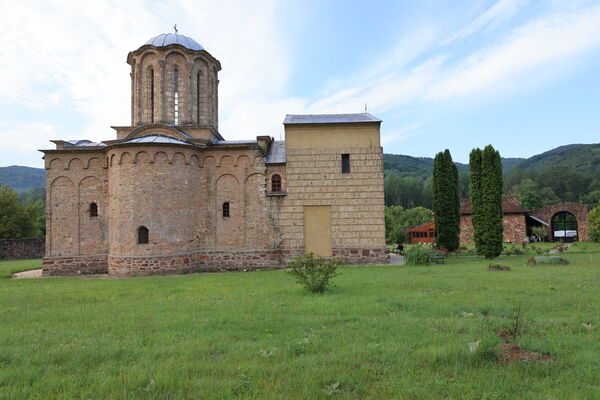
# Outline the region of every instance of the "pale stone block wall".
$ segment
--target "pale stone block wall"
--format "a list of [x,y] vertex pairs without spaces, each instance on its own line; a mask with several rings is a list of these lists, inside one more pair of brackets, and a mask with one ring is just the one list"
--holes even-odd
[[[372,250],[385,260],[388,256],[385,252],[385,237],[382,147],[343,148],[307,148],[287,149],[287,196],[284,200],[279,221],[282,234],[283,248],[293,253],[304,250],[304,218],[303,207],[307,205],[331,205],[331,227],[334,256],[337,250],[340,254],[358,254],[363,257],[362,250],[367,250],[366,258],[370,255]],[[350,173],[341,173],[341,154],[350,154]],[[356,249],[358,253],[340,252],[341,249]]]

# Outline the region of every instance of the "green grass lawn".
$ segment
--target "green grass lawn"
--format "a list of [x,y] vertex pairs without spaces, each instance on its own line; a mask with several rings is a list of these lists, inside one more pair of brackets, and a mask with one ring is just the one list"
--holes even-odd
[[[134,398],[145,399],[254,398],[495,399],[600,399],[600,247],[571,248],[564,256],[573,263],[565,266],[526,265],[526,256],[501,257],[498,261],[513,268],[511,272],[488,272],[485,260],[473,257],[449,258],[446,264],[427,267],[344,267],[336,281],[338,287],[323,295],[313,295],[301,289],[285,271],[213,274],[117,279],[58,278],[23,280],[0,279],[0,399],[35,398]],[[495,331],[509,327],[520,303],[526,319],[519,342],[528,351],[542,352],[557,359],[554,363],[499,364],[490,352],[498,341]],[[39,261],[0,262],[0,277],[7,278],[12,271],[39,267]],[[469,353],[468,343],[481,340],[478,352]]]

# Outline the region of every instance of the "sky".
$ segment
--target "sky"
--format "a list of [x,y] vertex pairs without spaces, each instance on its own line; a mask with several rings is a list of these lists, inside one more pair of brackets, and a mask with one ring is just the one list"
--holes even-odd
[[505,157],[528,157],[567,143],[600,143],[600,0],[422,0],[418,1],[282,0],[235,1],[231,0],[134,0],[120,1],[0,0],[0,166],[17,165],[43,167],[42,154],[36,150],[55,148],[49,140],[89,139],[95,141],[115,139],[116,135],[110,126],[130,125],[130,69],[125,56],[158,34],[172,32],[176,23],[180,33],[193,38],[222,63],[219,88],[219,131],[227,140],[252,139],[261,134],[284,139],[283,122],[285,114],[322,113],[355,113],[367,111],[383,120],[381,128],[383,152],[429,158],[449,148],[455,161],[467,162],[470,149],[491,144]]

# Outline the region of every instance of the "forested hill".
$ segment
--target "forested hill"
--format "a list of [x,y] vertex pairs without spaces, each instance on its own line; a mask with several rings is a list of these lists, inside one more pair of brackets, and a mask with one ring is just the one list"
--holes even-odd
[[[504,186],[505,195],[519,196],[522,206],[533,209],[561,201],[581,202],[590,206],[600,205],[600,144],[572,144],[554,149],[526,159],[518,158],[503,158]],[[433,158],[418,158],[402,155],[384,154],[385,182],[385,197],[387,205],[400,205],[407,209],[418,206],[431,207],[432,196],[431,189]],[[468,165],[456,163],[459,173],[459,192],[462,198],[469,198],[469,188]]]
[[560,165],[569,167],[576,172],[593,175],[600,175],[600,144],[572,144],[570,145],[562,146],[540,154],[531,157],[516,164],[519,169],[532,169],[539,170],[548,167]]
[[[501,158],[505,175],[512,168],[540,170],[548,167],[565,166],[576,172],[591,175],[600,175],[600,144],[572,144],[559,147],[531,157],[526,159],[520,158]],[[419,177],[425,179],[431,175],[433,167],[433,158],[423,157],[413,157],[405,155],[384,154],[384,169],[387,171],[393,171],[402,177]],[[455,163],[460,174],[464,174],[468,173],[468,164]]]
[[[423,157],[413,157],[405,155],[384,154],[384,169],[387,171],[394,171],[401,177],[416,177],[426,179],[432,174],[433,166],[433,158]],[[528,160],[521,158],[502,158],[503,167],[505,174],[511,167]],[[459,174],[467,174],[469,170],[469,165],[456,162],[455,161]]]
[[36,168],[21,166],[9,166],[7,167],[0,167],[0,184],[5,184],[20,192],[31,189],[45,186],[45,170],[40,168]]

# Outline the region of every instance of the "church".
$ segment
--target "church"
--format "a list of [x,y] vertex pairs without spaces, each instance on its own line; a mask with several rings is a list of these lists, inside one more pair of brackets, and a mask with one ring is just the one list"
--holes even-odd
[[43,275],[107,274],[117,276],[128,276],[215,271],[281,268],[297,255],[307,252],[326,257],[336,257],[346,264],[384,264],[389,262],[389,251],[385,248],[383,153],[380,143],[380,120],[368,113],[346,114],[286,115],[284,121],[285,141],[277,141],[267,135],[248,140],[226,140],[218,131],[218,93],[220,62],[192,38],[176,33],[155,36],[126,57],[131,69],[131,126],[114,126],[116,139],[97,142],[86,140],[54,140],[55,149],[43,150],[46,170],[47,207],[46,253],[43,262]]

